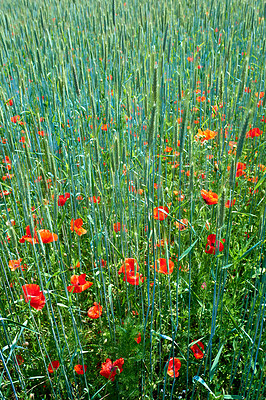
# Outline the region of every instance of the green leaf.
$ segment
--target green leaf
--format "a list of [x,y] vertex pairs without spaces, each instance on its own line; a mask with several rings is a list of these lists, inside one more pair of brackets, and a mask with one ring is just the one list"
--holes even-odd
[[195,245],[197,243],[198,239],[196,239],[196,241],[184,251],[182,255],[180,256],[179,261],[181,261],[184,257],[188,255]]
[[203,385],[216,399],[218,397],[216,396],[215,395],[208,386],[202,378],[198,376],[194,376],[193,379],[193,381],[197,381]]
[[220,348],[214,360],[210,370],[210,381],[212,381],[213,376],[214,376],[217,365],[219,361],[219,359],[221,355],[222,350],[224,346],[224,343],[223,343]]
[[254,188],[254,192],[255,191],[259,188],[266,178],[266,173],[259,181]]

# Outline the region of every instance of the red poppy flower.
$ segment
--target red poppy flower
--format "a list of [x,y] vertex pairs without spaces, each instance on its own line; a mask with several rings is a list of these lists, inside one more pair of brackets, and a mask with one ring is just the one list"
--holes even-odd
[[211,191],[209,191],[209,192],[203,189],[202,191],[201,189],[201,194],[205,203],[209,205],[213,205],[218,203],[218,195],[215,193]]
[[200,129],[198,129],[198,133],[195,137],[195,140],[198,141],[200,140],[202,144],[205,140],[206,141],[213,139],[217,134],[217,132],[207,129],[204,131],[203,131]]
[[192,350],[196,359],[202,359],[204,356],[203,352],[204,350],[204,346],[200,340],[199,342],[198,342],[192,346],[191,345],[191,350]]
[[258,129],[260,128],[254,128],[250,130],[246,133],[246,138],[250,138],[248,137],[252,138],[257,137],[263,134],[263,131],[261,130]]
[[222,242],[217,242],[216,239],[216,235],[214,234],[210,234],[207,238],[207,242],[205,250],[205,253],[210,254],[214,254],[219,251],[223,251],[224,247],[223,243],[220,243],[223,242],[225,242],[225,239],[221,239],[221,241]]
[[120,231],[121,230],[121,226],[120,222],[115,223],[113,224],[113,228],[116,233]]
[[10,106],[14,105],[13,104],[13,100],[11,99],[9,99],[6,104]]
[[[156,262],[156,271],[163,274],[167,275],[168,274],[172,274],[174,267],[174,263],[169,258],[169,267],[167,264],[167,260],[165,258],[161,258],[158,260],[159,264],[159,270]],[[153,268],[155,267],[153,266],[152,266]]]
[[138,273],[138,271],[134,276],[134,273],[132,272],[125,274],[122,281],[130,283],[132,285],[138,286],[140,280],[143,284],[144,280],[143,275]]
[[82,366],[84,365],[77,364],[79,365],[75,365],[74,369],[76,373],[80,375],[84,375],[86,373],[87,369],[87,365]]
[[134,339],[137,343],[138,345],[141,341],[141,333],[138,333],[138,336]]
[[90,307],[88,311],[88,317],[92,319],[98,319],[102,314],[102,309],[103,307],[99,304],[95,302],[94,301],[94,306]]
[[186,219],[180,219],[180,222],[176,221],[175,220],[174,225],[180,230],[178,231],[183,231],[187,229],[188,227],[188,223],[190,222]]
[[[50,232],[49,230],[42,229],[38,231],[38,232],[40,236],[42,243],[50,243],[58,240],[58,235],[55,234]],[[32,238],[31,234],[29,224],[26,228],[26,235],[22,236],[22,238],[18,241],[21,243],[25,243],[25,241],[26,241],[32,244],[35,243],[39,243],[39,238],[35,227],[34,230],[34,235]]]
[[18,115],[14,115],[16,116],[11,117],[11,122],[15,123],[19,122],[21,117]]
[[179,370],[181,367],[181,363],[179,359],[177,358],[170,358],[168,365],[167,372],[167,374],[171,377],[178,377],[179,375]]
[[51,231],[44,229],[42,229],[38,231],[38,232],[41,238],[41,241],[46,244],[46,243],[50,243],[58,240],[58,235],[55,234],[50,232]]
[[16,355],[16,359],[19,366],[23,364],[24,362],[24,360],[22,356],[20,355]]
[[27,266],[25,265],[21,265],[22,258],[17,259],[19,260],[10,260],[9,263],[9,269],[10,267],[11,271],[15,271],[17,268],[21,268],[23,271],[26,270]]
[[139,271],[139,266],[137,262],[138,261],[133,258],[126,258],[124,262],[120,268],[118,272],[119,276],[121,273],[126,274],[133,273],[133,274],[138,271]]
[[59,368],[60,364],[58,360],[54,360],[56,361],[53,361],[49,364],[48,369],[49,373],[54,373],[54,371],[55,371]]
[[89,199],[91,203],[98,203],[98,205],[101,201],[101,197],[99,195],[96,199],[96,196],[92,196],[94,197],[90,197]]
[[233,201],[228,200],[225,204],[225,207],[228,208],[232,207],[235,203],[236,201],[236,199],[231,200]]
[[74,231],[80,236],[86,234],[87,232],[88,231],[83,228],[82,229],[83,222],[84,221],[80,218],[75,220],[73,218],[71,221],[71,228],[70,228],[73,233]]
[[115,377],[117,372],[121,373],[123,370],[122,365],[123,367],[124,361],[123,357],[117,360],[113,363],[112,362],[108,357],[106,360],[106,362],[102,363],[100,374],[109,380],[114,381]]
[[70,193],[66,193],[63,195],[59,195],[58,202],[58,206],[64,206],[68,198],[69,200],[70,196]]
[[72,285],[67,287],[67,290],[70,292],[76,293],[80,293],[91,287],[93,283],[85,280],[86,274],[85,274],[78,275],[73,275],[71,278],[71,283]]
[[46,301],[44,296],[40,289],[39,285],[35,284],[27,284],[23,286],[22,286],[24,297],[26,303],[30,302],[30,306],[36,309],[37,310],[41,310],[44,306]]
[[154,208],[153,213],[154,219],[162,221],[166,219],[167,218],[169,214],[169,210],[167,206],[163,206],[165,207],[158,207]]

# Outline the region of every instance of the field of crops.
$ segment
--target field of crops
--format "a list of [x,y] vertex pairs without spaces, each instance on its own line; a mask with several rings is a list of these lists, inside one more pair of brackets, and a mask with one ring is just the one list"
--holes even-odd
[[266,228],[266,146],[265,142],[266,122],[266,3],[262,0],[159,0],[90,0],[7,0],[1,2],[0,15],[0,364],[0,399],[39,400],[57,399],[162,400],[180,399],[193,400],[262,400],[266,398],[266,262],[265,258]]

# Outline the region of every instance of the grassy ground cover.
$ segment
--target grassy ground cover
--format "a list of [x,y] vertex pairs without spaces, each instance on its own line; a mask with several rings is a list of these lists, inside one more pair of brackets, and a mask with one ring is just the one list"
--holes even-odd
[[0,399],[168,399],[266,399],[265,314],[266,295],[265,260],[265,210],[266,155],[265,146],[266,99],[265,90],[266,4],[261,0],[144,1],[26,0],[1,2],[0,52]]

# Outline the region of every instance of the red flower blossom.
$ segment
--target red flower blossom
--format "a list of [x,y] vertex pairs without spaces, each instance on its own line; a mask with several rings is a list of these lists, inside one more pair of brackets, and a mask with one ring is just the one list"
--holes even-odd
[[179,375],[179,370],[181,367],[181,363],[179,359],[177,358],[170,358],[168,365],[167,372],[167,374],[171,377],[178,377]]
[[144,282],[144,279],[141,273],[140,275],[138,272],[134,275],[132,272],[125,275],[124,274],[123,281],[126,282],[127,282],[131,284],[132,285],[138,286],[139,285],[139,281]]
[[10,267],[11,271],[15,271],[17,268],[21,268],[23,271],[26,270],[27,266],[25,265],[21,265],[22,258],[17,259],[19,260],[10,260],[9,263],[9,269]]
[[121,358],[112,363],[111,359],[107,358],[106,361],[107,362],[102,363],[100,374],[109,380],[114,381],[115,377],[117,372],[121,373],[123,370],[122,365],[123,367],[124,361],[124,360],[125,359]]
[[54,371],[55,371],[59,368],[60,364],[58,360],[54,360],[56,361],[53,361],[49,364],[48,369],[49,373],[54,373]]
[[236,199],[231,200],[233,201],[228,200],[225,204],[225,207],[228,208],[232,207],[235,203],[236,201]]
[[250,130],[246,133],[246,138],[250,138],[248,137],[252,138],[257,137],[263,134],[263,131],[261,130],[258,129],[260,128],[254,128]]
[[120,268],[118,272],[119,276],[121,273],[126,274],[133,273],[133,274],[138,271],[139,271],[139,266],[137,262],[138,261],[133,258],[126,258],[124,262]]
[[202,191],[201,189],[201,194],[205,203],[209,205],[213,205],[218,203],[218,195],[215,193],[211,191],[209,191],[209,192],[203,189]]
[[[196,359],[202,359],[204,355],[203,353],[204,349],[204,346],[200,340],[199,342],[198,342],[192,346],[191,345],[191,350],[192,350]],[[200,348],[201,346],[201,350]]]
[[[159,270],[156,262],[156,271],[163,274],[167,275],[168,274],[172,274],[174,267],[174,263],[169,258],[169,267],[167,264],[167,260],[165,258],[161,258],[158,260],[159,264]],[[155,267],[153,266],[152,266],[153,268]]]
[[83,221],[80,217],[79,219],[74,220],[73,218],[71,221],[71,228],[70,228],[72,232],[76,232],[78,236],[81,236],[87,233],[87,229],[86,231],[83,227],[82,229]]
[[76,373],[80,375],[84,375],[86,373],[87,369],[87,365],[82,366],[84,365],[77,364],[79,365],[75,365],[74,369]]
[[123,273],[124,274],[123,281],[129,283],[133,285],[139,285],[139,281],[143,282],[144,280],[143,276],[137,272],[140,269],[136,260],[132,258],[126,258],[124,263],[120,268],[118,272],[119,275]]
[[121,226],[120,222],[115,223],[113,224],[113,228],[116,233],[120,231],[121,230]]
[[134,339],[137,343],[138,345],[141,341],[141,333],[139,332],[137,337]]
[[102,314],[102,309],[103,307],[99,304],[95,302],[94,301],[94,306],[90,307],[88,311],[88,317],[92,319],[98,319]]
[[30,306],[36,309],[37,310],[41,310],[44,306],[46,301],[44,296],[40,289],[39,285],[35,284],[27,284],[23,286],[22,286],[24,297],[26,303],[30,302]]
[[16,116],[11,117],[11,122],[15,123],[19,122],[21,117],[18,115],[14,115]]
[[169,214],[169,210],[167,206],[163,206],[165,207],[158,207],[154,208],[153,213],[154,219],[162,221],[166,219],[167,218]]
[[59,195],[58,202],[58,206],[64,206],[68,198],[69,200],[70,196],[70,193],[66,193],[63,195]]
[[13,100],[11,99],[9,99],[6,104],[10,106],[13,106]]
[[98,205],[101,201],[101,197],[99,195],[96,199],[96,196],[92,196],[94,197],[90,197],[90,199],[89,199],[91,203],[98,203]]
[[42,229],[38,231],[38,232],[41,238],[41,241],[46,244],[46,243],[50,243],[58,240],[58,235],[55,234],[50,232],[51,231],[44,229]]
[[23,364],[24,362],[24,360],[22,356],[20,355],[16,355],[16,359],[19,366]]
[[[58,240],[58,235],[55,234],[50,232],[49,230],[42,229],[38,231],[38,232],[40,236],[42,243],[50,243]],[[34,234],[33,238],[31,235],[30,228],[28,225],[26,228],[26,235],[22,236],[22,238],[18,241],[21,243],[25,243],[25,241],[26,241],[32,244],[35,243],[39,243],[39,238],[35,227],[34,230]]]
[[91,287],[93,283],[85,280],[86,276],[86,274],[85,274],[78,275],[73,275],[71,278],[71,286],[67,286],[67,290],[70,292],[76,293],[80,293]]
[[205,253],[210,254],[214,254],[214,256],[216,252],[220,252],[223,251],[224,247],[223,243],[220,243],[223,242],[225,242],[225,239],[221,239],[221,241],[222,242],[217,242],[216,239],[216,235],[214,234],[210,234],[207,238],[207,242],[205,250]]

